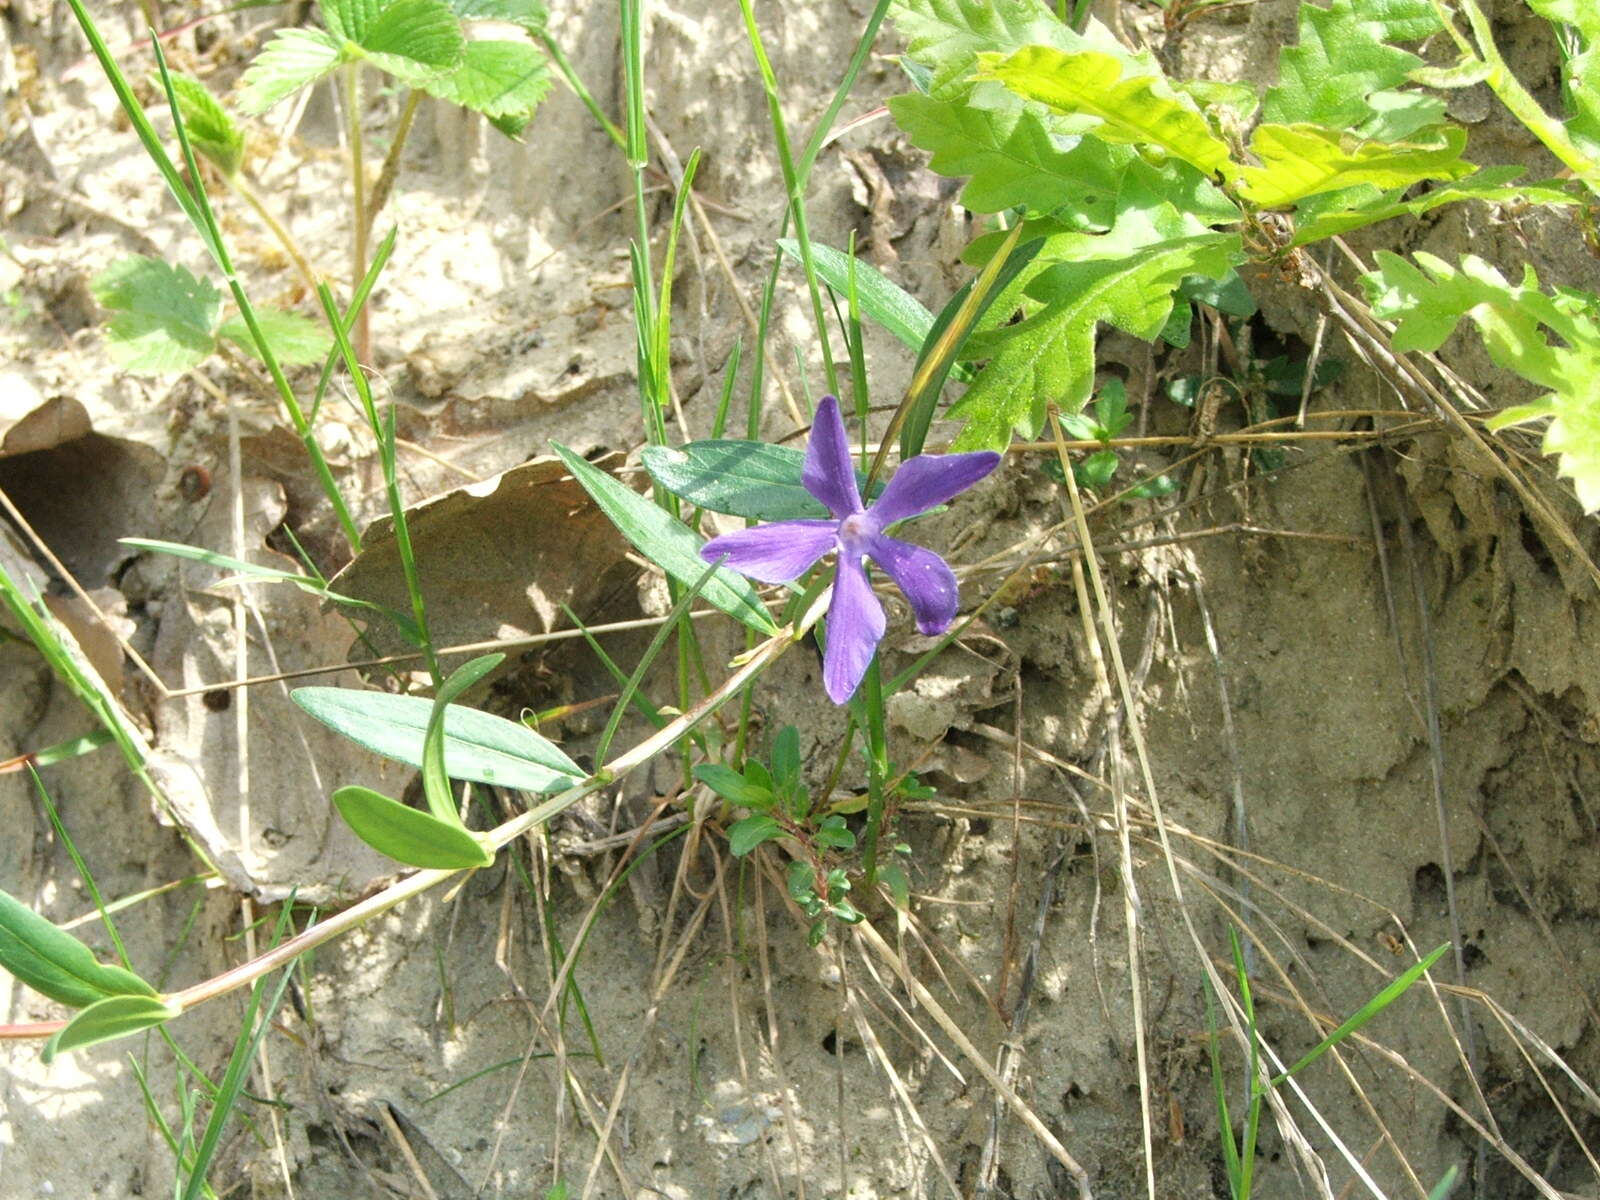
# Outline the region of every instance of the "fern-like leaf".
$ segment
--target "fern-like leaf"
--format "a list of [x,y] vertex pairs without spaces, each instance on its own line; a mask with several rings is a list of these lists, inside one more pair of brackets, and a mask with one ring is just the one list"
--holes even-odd
[[1418,251],[1414,264],[1390,252],[1379,251],[1379,270],[1362,277],[1376,315],[1396,322],[1395,345],[1400,350],[1435,351],[1465,317],[1477,325],[1493,362],[1550,391],[1536,402],[1503,413],[1495,428],[1547,417],[1551,420],[1544,437],[1544,451],[1557,456],[1560,474],[1572,479],[1579,499],[1586,511],[1600,510],[1600,317],[1594,296],[1562,289],[1551,295],[1540,289],[1534,270],[1526,268],[1521,285],[1511,285],[1494,267],[1474,255],[1463,256],[1459,269],[1434,256]]

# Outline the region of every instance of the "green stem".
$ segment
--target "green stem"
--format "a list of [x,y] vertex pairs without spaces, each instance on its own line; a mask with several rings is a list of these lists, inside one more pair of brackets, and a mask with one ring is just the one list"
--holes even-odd
[[317,278],[302,250],[287,228],[266,205],[252,184],[241,175],[222,175],[223,179],[233,192],[251,208],[276,239],[289,257],[308,288],[314,291],[317,284]]
[[878,849],[886,802],[885,783],[888,776],[888,766],[880,659],[875,655],[870,664],[864,681],[862,703],[866,717],[868,777],[868,802],[866,823],[863,836],[863,863],[866,886],[870,889],[876,884]]
[[[353,61],[345,65],[343,76],[352,191],[352,286],[366,275],[368,219],[361,113],[360,62]],[[354,341],[357,359],[363,362],[370,360],[370,323],[364,307],[358,315]]]
[[839,393],[838,376],[832,353],[819,282],[812,254],[804,196],[805,178],[797,171],[780,102],[775,74],[765,50],[755,18],[751,0],[740,0],[748,37],[757,63],[767,101],[785,184],[788,209],[792,216],[796,239],[807,279],[828,389],[834,396]]
[[557,42],[546,31],[541,30],[536,37],[544,51],[560,72],[568,85],[604,131],[618,147],[626,152],[627,142],[625,135],[605,114],[576,73],[570,62]]

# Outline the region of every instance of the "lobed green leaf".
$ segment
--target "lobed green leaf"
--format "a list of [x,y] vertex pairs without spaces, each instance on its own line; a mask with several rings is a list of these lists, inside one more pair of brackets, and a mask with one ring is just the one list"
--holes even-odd
[[108,323],[108,352],[118,365],[131,370],[161,372],[185,370],[205,360],[215,349],[215,330],[220,307],[220,294],[209,282],[195,277],[185,267],[142,256],[132,256],[118,261],[90,281],[95,300],[112,315]]
[[1459,158],[1468,137],[1464,130],[1453,128],[1443,130],[1438,140],[1423,144],[1361,141],[1349,135],[1315,125],[1259,125],[1251,139],[1251,149],[1264,165],[1242,169],[1240,193],[1261,208],[1285,207],[1312,195],[1362,185],[1382,188],[1402,188],[1426,179],[1456,180],[1477,169]]
[[258,115],[334,70],[344,60],[340,43],[323,31],[293,28],[280,30],[257,56],[243,75],[239,103],[241,110],[252,115]]
[[[301,314],[269,306],[257,306],[255,310],[258,325],[280,364],[301,365],[322,361],[332,346],[333,339],[322,324]],[[233,341],[259,360],[260,352],[242,316],[234,316],[222,323],[217,335]]]
[[450,72],[424,81],[420,85],[428,94],[472,110],[490,118],[528,118],[549,91],[551,83],[544,56],[537,48],[525,42],[484,40],[467,42],[460,63]]

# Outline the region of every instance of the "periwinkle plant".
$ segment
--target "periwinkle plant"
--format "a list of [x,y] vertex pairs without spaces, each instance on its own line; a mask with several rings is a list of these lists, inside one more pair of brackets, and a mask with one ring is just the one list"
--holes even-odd
[[836,398],[829,395],[818,405],[801,479],[807,491],[830,510],[831,518],[781,521],[717,536],[701,549],[702,558],[763,582],[778,583],[796,580],[831,551],[837,552],[834,592],[828,612],[824,672],[824,687],[835,704],[845,705],[858,688],[886,629],[885,615],[872,590],[864,563],[869,557],[906,595],[921,633],[938,634],[948,629],[959,608],[958,584],[953,571],[936,552],[887,536],[887,528],[936,508],[983,479],[1000,463],[1000,454],[988,451],[942,455],[920,455],[906,461],[871,505],[864,506],[856,481],[848,438]]

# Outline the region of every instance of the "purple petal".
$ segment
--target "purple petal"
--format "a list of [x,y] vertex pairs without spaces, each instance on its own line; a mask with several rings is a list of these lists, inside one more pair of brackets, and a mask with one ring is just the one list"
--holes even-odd
[[958,610],[959,601],[957,580],[952,570],[939,555],[930,550],[881,535],[874,539],[868,550],[871,557],[894,581],[909,601],[919,629],[924,634],[938,634],[948,629]]
[[802,474],[802,482],[808,492],[827,507],[834,517],[840,519],[862,510],[847,433],[841,417],[837,399],[830,395],[823,398],[816,411]]
[[825,690],[834,703],[844,705],[855,692],[867,670],[878,643],[884,635],[886,622],[882,607],[873,593],[861,559],[841,554],[828,615],[824,668]]
[[919,455],[903,463],[870,509],[882,528],[937,507],[975,484],[993,471],[1002,457],[995,452],[985,451],[947,455]]
[[708,564],[723,561],[723,565],[761,582],[780,583],[797,579],[836,544],[837,522],[830,520],[790,520],[736,531],[713,538],[701,548],[700,555]]

